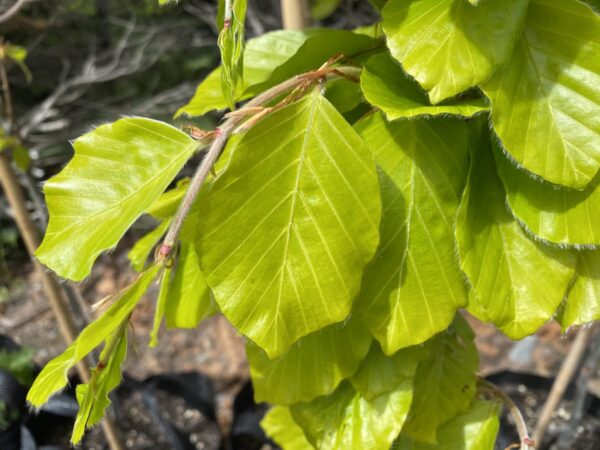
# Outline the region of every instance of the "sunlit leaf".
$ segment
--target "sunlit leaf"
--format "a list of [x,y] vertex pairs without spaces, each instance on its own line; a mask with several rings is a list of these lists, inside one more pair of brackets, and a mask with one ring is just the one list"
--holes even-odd
[[417,83],[406,75],[398,63],[387,53],[381,53],[370,58],[364,67],[361,77],[361,87],[366,99],[373,105],[383,110],[389,120],[395,120],[401,118],[409,118],[422,115],[430,116],[451,114],[466,117],[470,117],[477,113],[488,110],[487,100],[478,96],[463,99],[459,98],[450,99],[433,106],[429,101],[427,95]]
[[276,442],[279,446],[285,450],[313,450],[314,448],[306,438],[302,429],[294,420],[288,408],[283,406],[273,406],[268,412],[261,421],[261,425],[268,436]]
[[343,321],[348,316],[352,302],[360,286],[360,274],[377,247],[380,204],[377,177],[371,154],[357,134],[318,92],[314,91],[311,95],[270,115],[251,129],[238,143],[231,157],[228,169],[214,184],[199,222],[197,248],[201,266],[221,310],[236,327],[264,350],[272,358],[278,357],[301,337],[332,323]]
[[189,186],[189,178],[183,178],[177,182],[177,186],[166,191],[159,197],[156,200],[145,212],[159,220],[171,219],[175,214]]
[[150,335],[149,347],[155,347],[158,343],[158,335],[165,313],[166,306],[170,289],[171,277],[172,268],[168,267],[162,272],[160,283],[159,293],[157,297],[153,325]]
[[223,22],[219,24],[220,30],[218,38],[218,44],[221,55],[221,88],[225,99],[229,108],[233,110],[235,106],[235,99],[238,85],[242,84],[243,59],[243,55],[245,40],[245,21],[247,4],[247,0],[219,0],[220,9],[223,9]]
[[468,411],[457,416],[440,426],[438,430],[438,444],[431,444],[420,442],[401,436],[399,442],[394,446],[394,450],[493,450],[499,428],[499,415],[501,411],[501,405],[496,402],[475,399],[471,405]]
[[506,209],[504,189],[497,175],[487,130],[483,131],[479,148],[474,152],[468,185],[465,191],[457,220],[456,231],[461,267],[469,279],[473,292],[468,305],[469,311],[482,320],[492,322],[512,339],[520,339],[535,332],[538,328],[551,318],[561,302],[573,276],[576,256],[570,252],[547,246],[531,239]]
[[469,128],[463,121],[444,119],[386,122],[381,113],[364,118],[356,127],[374,154],[379,170],[383,212],[380,230],[381,240],[377,254],[365,271],[360,294],[356,302],[355,314],[367,324],[387,354],[395,353],[398,349],[421,343],[449,326],[457,309],[465,304],[467,300],[465,284],[456,259],[453,232],[453,224],[468,169]]
[[182,242],[176,264],[174,276],[168,291],[166,302],[166,323],[168,328],[194,328],[204,319],[218,311],[212,299],[211,294],[204,275],[200,269],[198,257],[193,244]]
[[600,251],[596,250],[592,251],[586,250],[579,253],[575,281],[569,292],[563,309],[560,313],[559,320],[564,330],[575,325],[581,325],[600,320]]
[[417,80],[421,86],[429,92],[429,98],[434,104],[460,93],[487,80],[495,71],[509,60],[514,45],[518,38],[527,10],[528,0],[486,0],[476,8],[464,0],[390,0],[382,10],[383,26],[392,55],[401,63],[405,71]]
[[128,253],[127,256],[130,261],[133,268],[138,272],[142,271],[153,249],[158,243],[167,230],[170,224],[170,220],[164,220],[154,229],[139,239]]
[[290,407],[294,419],[303,429],[307,438],[315,448],[322,450],[355,449],[368,450],[379,450],[389,448],[401,429],[406,419],[412,398],[412,380],[405,380],[393,390],[378,396],[369,401],[356,392],[349,382],[345,382],[333,393],[328,396],[318,398],[309,403],[300,403]]
[[27,401],[35,407],[39,407],[48,400],[51,395],[64,388],[68,381],[67,376],[68,370],[76,364],[112,334],[127,318],[158,273],[161,268],[157,263],[139,275],[137,279],[126,288],[117,294],[111,307],[100,317],[85,328],[78,337],[64,352],[47,363],[34,382],[27,395]]
[[93,263],[100,253],[115,246],[124,233],[143,212],[160,196],[197,147],[197,142],[182,132],[164,123],[144,118],[125,118],[111,124],[103,125],[77,139],[74,143],[75,156],[59,174],[45,183],[44,188],[50,216],[49,224],[43,241],[36,253],[38,259],[61,276],[74,280],[81,280],[89,274]]
[[457,316],[452,326],[446,331],[436,336],[427,344],[429,353],[427,359],[420,363],[414,378],[414,398],[410,412],[410,416],[403,430],[403,434],[416,440],[432,443],[444,443],[436,438],[438,426],[450,419],[460,412],[467,410],[476,393],[476,378],[475,373],[478,368],[478,354],[473,341],[474,335],[466,322],[461,316]]
[[248,343],[246,347],[256,400],[285,405],[306,401],[331,393],[338,386],[340,382],[353,374],[369,350],[372,338],[368,331],[355,320],[351,319],[344,325],[334,324],[304,337],[297,342],[284,354],[277,359],[271,361],[264,351],[252,343]]
[[[576,0],[532,0],[521,40],[516,46],[510,62],[489,81],[481,87],[492,102],[492,121],[505,149],[521,166],[551,182],[580,189],[584,188],[600,169],[600,57],[600,18],[586,5]],[[482,7],[491,1],[487,0]]]

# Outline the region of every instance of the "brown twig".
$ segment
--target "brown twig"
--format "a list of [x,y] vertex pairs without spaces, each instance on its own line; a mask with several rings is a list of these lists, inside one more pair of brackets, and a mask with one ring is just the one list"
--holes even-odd
[[295,30],[305,28],[310,26],[310,13],[307,0],[281,0],[281,4],[283,28],[289,30]]
[[530,438],[525,421],[521,412],[513,400],[496,385],[484,379],[480,378],[478,384],[480,388],[501,401],[506,406],[514,420],[520,440],[520,444],[513,444],[507,448],[519,448],[522,450],[535,450],[535,441]]

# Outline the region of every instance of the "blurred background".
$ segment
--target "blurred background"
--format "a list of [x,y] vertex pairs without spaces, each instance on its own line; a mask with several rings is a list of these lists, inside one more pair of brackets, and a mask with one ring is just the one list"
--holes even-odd
[[[190,99],[202,78],[218,64],[216,0],[186,0],[160,7],[157,0],[0,0],[0,40],[27,50],[23,65],[16,61],[6,65],[16,123],[2,126],[18,128],[24,150],[14,171],[26,195],[26,210],[41,233],[46,227],[47,215],[40,183],[57,172],[73,155],[69,142],[96,125],[124,116],[143,116],[172,122],[173,113]],[[243,340],[220,315],[209,318],[198,329],[163,332],[157,348],[148,350],[147,343],[154,311],[152,291],[135,311],[133,318],[133,344],[125,365],[126,378],[115,399],[113,415],[125,449],[249,449],[274,448],[257,425],[267,406],[253,404]],[[0,450],[68,448],[68,438],[77,406],[71,391],[56,397],[37,417],[22,408],[22,397],[39,367],[66,347],[15,222],[14,213],[0,187]],[[557,323],[549,323],[536,335],[514,343],[492,328],[469,317],[481,354],[481,373],[505,389],[519,405],[532,427],[563,360],[572,345],[573,335],[562,335]],[[600,430],[598,361],[600,352],[590,346],[547,430],[547,448],[600,449]],[[79,286],[68,285],[70,306],[78,327],[92,318],[91,305],[127,284],[135,276],[126,255],[133,242],[155,225],[141,219],[113,252],[101,257],[90,276]],[[375,22],[379,15],[367,0],[311,1],[312,25],[350,29]],[[280,0],[250,0],[248,5],[247,38],[282,28]],[[101,427],[96,427],[85,439],[81,449],[108,449]],[[503,449],[517,439],[509,418],[505,418],[497,448]],[[192,120],[178,119],[177,125],[193,123],[209,128],[221,120],[217,113]]]

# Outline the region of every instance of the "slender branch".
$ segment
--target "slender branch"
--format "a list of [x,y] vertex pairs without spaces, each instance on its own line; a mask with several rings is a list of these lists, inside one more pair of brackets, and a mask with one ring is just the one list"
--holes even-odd
[[282,20],[284,29],[291,30],[301,29],[310,26],[310,14],[307,0],[281,0]]
[[534,450],[535,446],[534,440],[530,439],[526,423],[522,414],[518,407],[510,397],[494,384],[484,379],[481,378],[477,381],[480,387],[501,401],[506,406],[513,418],[520,440],[520,446],[521,450]]
[[561,367],[555,380],[549,395],[543,407],[534,431],[534,437],[535,441],[541,444],[546,430],[552,418],[554,412],[562,399],[568,385],[579,366],[588,344],[589,339],[592,331],[592,327],[585,327],[580,329],[574,342],[570,349],[568,354]]
[[341,77],[345,78],[356,79],[360,73],[361,69],[356,67],[345,66],[320,70],[298,75],[275,86],[262,93],[249,102],[242,108],[228,118],[218,130],[215,138],[193,177],[189,187],[158,252],[158,258],[167,258],[171,253],[177,240],[181,227],[193,204],[203,183],[227,142],[229,137],[240,123],[246,116],[243,111],[263,106],[276,99],[285,93],[311,82],[320,81]]
[[7,21],[20,11],[21,8],[23,7],[29,2],[34,1],[32,0],[17,0],[14,4],[1,14],[0,15],[0,23]]

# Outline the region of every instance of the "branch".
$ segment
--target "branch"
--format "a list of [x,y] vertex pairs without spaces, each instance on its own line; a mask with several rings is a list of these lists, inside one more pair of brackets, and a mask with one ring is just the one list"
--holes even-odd
[[17,0],[14,5],[13,5],[0,15],[0,23],[7,21],[13,17],[15,15],[28,3],[36,0]]

